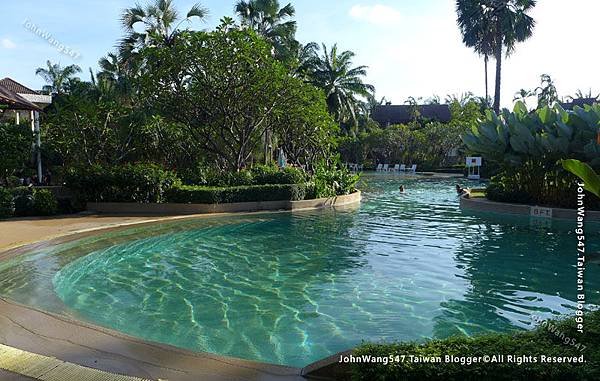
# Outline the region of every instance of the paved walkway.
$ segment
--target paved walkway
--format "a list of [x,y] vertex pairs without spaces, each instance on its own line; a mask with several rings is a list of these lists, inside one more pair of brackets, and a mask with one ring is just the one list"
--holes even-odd
[[44,218],[16,218],[5,220],[0,220],[0,251],[27,244],[48,240],[57,237],[72,234],[77,232],[127,224],[132,224],[160,219],[160,217],[136,216],[132,217],[122,216],[109,216],[82,214],[77,215],[59,216]]

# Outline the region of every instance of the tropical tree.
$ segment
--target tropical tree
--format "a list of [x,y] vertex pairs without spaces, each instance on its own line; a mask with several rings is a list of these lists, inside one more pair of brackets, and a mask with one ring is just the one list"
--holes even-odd
[[329,50],[323,43],[323,53],[315,59],[311,82],[316,86],[324,90],[329,111],[334,117],[336,121],[347,126],[352,126],[356,125],[358,112],[361,106],[360,97],[367,97],[375,90],[372,85],[364,83],[362,78],[366,76],[366,66],[362,66],[352,67],[352,60],[356,54],[350,51],[339,52],[336,44]]
[[96,85],[100,88],[103,88],[109,91],[113,91],[117,92],[121,95],[127,95],[132,93],[132,74],[131,70],[128,70],[126,65],[124,65],[120,62],[118,54],[112,52],[99,59],[98,64],[100,70],[96,76],[98,80]]
[[78,65],[71,65],[64,67],[59,64],[52,64],[48,59],[46,68],[38,68],[35,73],[43,78],[48,84],[43,87],[43,90],[50,94],[57,95],[67,91],[69,86],[70,81],[75,79],[74,75],[82,71]]
[[536,5],[536,0],[457,0],[458,25],[463,33],[463,41],[469,46],[473,47],[481,54],[488,54],[491,47],[496,61],[495,90],[494,101],[494,109],[498,114],[500,110],[500,101],[502,58],[503,54],[509,55],[514,51],[516,43],[525,41],[532,35],[535,23],[532,17],[527,14]]
[[269,41],[273,45],[277,57],[283,59],[291,57],[294,52],[298,49],[299,44],[295,39],[295,35],[297,27],[296,21],[290,19],[295,16],[295,8],[289,3],[281,9],[278,0],[239,0],[235,6],[235,11],[242,25],[252,29]]
[[[119,42],[119,57],[122,62],[129,62],[132,58],[136,56],[139,49],[148,46],[164,45],[168,46],[172,44],[177,36],[182,30],[178,28],[185,22],[189,22],[194,18],[204,21],[208,15],[208,10],[199,3],[194,4],[186,14],[185,18],[180,19],[179,14],[174,5],[172,0],[153,0],[153,2],[142,6],[138,4],[134,7],[125,9],[121,17],[121,23],[126,32],[126,36]],[[137,25],[142,25],[142,30],[138,31],[135,29]]]
[[320,48],[316,42],[311,42],[305,45],[299,44],[296,56],[298,61],[296,72],[297,76],[304,79],[309,82],[310,82],[319,61],[318,53]]
[[165,122],[175,124],[181,128],[195,151],[203,152],[206,162],[211,162],[220,169],[238,171],[257,161],[264,143],[272,141],[270,136],[286,139],[292,136],[306,137],[306,142],[287,148],[295,161],[310,160],[320,151],[313,144],[329,144],[321,138],[330,130],[331,118],[326,109],[322,94],[300,79],[292,77],[284,64],[270,55],[271,45],[252,30],[235,28],[227,20],[214,31],[207,33],[187,32],[182,34],[172,46],[147,48],[142,52],[149,69],[141,75],[142,98],[148,101],[148,108],[156,110],[163,117]]
[[535,94],[537,94],[538,100],[538,108],[546,106],[553,106],[558,100],[558,95],[556,87],[550,75],[546,74],[542,74],[540,77],[541,81],[541,85],[535,89]]
[[485,8],[479,6],[478,1],[466,1],[458,0],[456,8],[457,10],[457,22],[463,39],[463,43],[468,47],[473,48],[476,53],[484,58],[485,90],[485,98],[489,100],[488,73],[488,67],[489,57],[494,56],[494,48],[495,34],[494,25],[490,17],[489,12],[485,12]]
[[535,91],[525,89],[521,89],[513,95],[513,102],[521,102],[526,105],[527,105],[527,99],[531,97],[536,95]]
[[584,91],[579,88],[575,94],[576,95],[570,95],[565,98],[572,101],[578,99],[600,99],[600,94],[593,94],[591,88],[590,88],[587,93],[582,92]]

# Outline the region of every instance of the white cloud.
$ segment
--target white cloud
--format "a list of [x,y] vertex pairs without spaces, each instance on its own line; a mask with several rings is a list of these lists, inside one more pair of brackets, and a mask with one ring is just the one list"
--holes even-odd
[[0,46],[3,48],[8,49],[12,49],[16,47],[16,44],[11,40],[7,38],[2,38],[4,39],[0,39]]
[[369,22],[369,23],[381,26],[392,26],[398,24],[401,18],[401,13],[395,9],[391,7],[379,4],[369,6],[355,5],[350,9],[349,14],[352,18],[363,21]]

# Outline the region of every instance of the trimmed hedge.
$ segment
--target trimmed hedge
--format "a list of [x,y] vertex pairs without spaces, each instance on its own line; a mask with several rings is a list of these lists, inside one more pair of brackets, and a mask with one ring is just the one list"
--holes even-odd
[[[475,337],[455,337],[442,340],[432,340],[425,343],[363,344],[353,352],[353,356],[406,356],[404,361],[385,364],[366,363],[354,364],[352,368],[352,379],[357,380],[442,380],[446,381],[513,380],[600,380],[600,310],[586,314],[585,320],[585,335],[576,332],[574,318],[557,321],[549,321],[532,331],[501,334],[492,334]],[[504,362],[488,363],[481,362],[464,365],[460,363],[449,363],[444,361],[444,355],[468,356],[500,355],[498,354],[537,357],[539,362],[530,362],[521,364]],[[549,357],[577,357],[584,356],[585,364],[568,363],[541,363],[539,360],[542,355]],[[441,355],[442,363],[411,362],[408,355],[428,357]]]
[[177,186],[168,190],[165,195],[166,202],[173,203],[221,204],[226,203],[291,200],[292,201],[303,200],[306,195],[306,185],[302,184],[271,184],[267,185],[247,186],[221,188],[217,187],[187,186]]
[[304,184],[307,180],[307,174],[301,169],[292,167],[288,167],[281,169],[271,166],[266,166],[262,165],[253,167],[250,172],[252,175],[254,185],[281,184]]
[[178,185],[180,181],[175,173],[162,169],[159,165],[149,164],[127,164],[122,166],[104,167],[96,165],[87,167],[70,169],[65,176],[65,182],[67,187],[76,192],[79,197],[86,201],[103,202],[123,202],[156,203],[164,202],[164,193],[172,187]]
[[282,169],[276,166],[262,165],[258,165],[250,169],[237,172],[224,172],[210,167],[200,166],[197,168],[181,170],[179,173],[185,185],[195,185],[211,187],[233,187],[257,185],[288,184],[303,184],[308,180],[308,176],[305,171],[299,168],[289,167]]

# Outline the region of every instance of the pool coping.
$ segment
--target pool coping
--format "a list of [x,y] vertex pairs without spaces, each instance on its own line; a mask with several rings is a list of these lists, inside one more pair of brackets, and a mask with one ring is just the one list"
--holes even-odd
[[[328,370],[323,367],[329,358],[319,360],[302,368],[260,362],[219,355],[213,353],[187,350],[165,344],[142,339],[86,321],[37,309],[0,296],[0,343],[31,352],[56,358],[60,360],[95,369],[143,378],[177,380],[195,380],[199,379],[214,380],[303,380],[317,374],[319,379],[331,379]],[[337,202],[338,198],[311,200],[318,205],[302,203],[297,208],[288,210],[268,210],[229,212],[150,217],[146,220],[101,226],[63,233],[34,242],[24,243],[0,249],[0,262],[14,258],[36,249],[72,241],[101,233],[126,229],[137,226],[151,225],[180,220],[247,214],[288,213],[297,211],[332,208],[344,209],[360,202],[361,195],[359,190]],[[185,370],[172,366],[165,366],[164,360],[184,362],[191,357],[195,360]],[[55,348],[66,346],[72,347],[65,355]],[[149,352],[154,360],[149,361],[145,358]],[[207,365],[214,373],[206,374]],[[106,348],[116,347],[118,352]],[[89,353],[82,355],[82,351]],[[9,323],[2,324],[3,320]]]
[[[460,197],[460,208],[463,210],[471,210],[483,212],[528,216],[535,218],[569,220],[576,221],[578,216],[578,211],[575,209],[555,208],[524,204],[517,204],[492,201],[485,198],[469,198],[467,194]],[[600,211],[585,210],[585,221],[600,221]],[[543,212],[549,211],[550,216],[546,217],[540,214],[534,215],[535,210]]]

